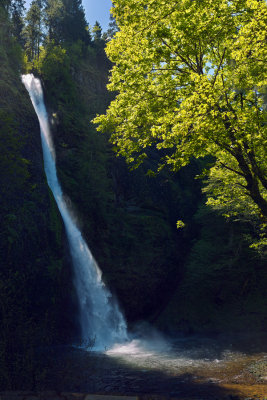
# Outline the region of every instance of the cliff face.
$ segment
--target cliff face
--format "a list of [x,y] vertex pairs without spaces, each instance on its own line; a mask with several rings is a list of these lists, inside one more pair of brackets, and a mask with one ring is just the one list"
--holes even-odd
[[[70,66],[63,65],[65,84],[62,80],[56,92],[48,75],[43,75],[47,102],[54,119],[53,128],[57,151],[57,162],[59,178],[78,215],[84,235],[103,272],[104,279],[118,299],[129,322],[141,319],[153,319],[167,302],[174,287],[179,281],[185,254],[190,245],[190,239],[194,233],[188,229],[185,238],[175,227],[181,208],[188,217],[196,210],[199,194],[199,185],[194,183],[189,195],[187,180],[191,182],[198,166],[194,165],[176,177],[165,171],[155,178],[146,177],[146,170],[153,168],[157,161],[158,154],[153,155],[152,160],[138,170],[130,172],[124,160],[116,158],[106,136],[96,132],[90,121],[96,114],[104,112],[112,96],[106,89],[109,65],[103,50],[98,48],[77,62]],[[68,82],[72,82],[71,90],[67,93],[65,89]]]
[[[84,235],[103,272],[104,279],[118,298],[129,322],[146,319],[169,331],[204,332],[246,330],[251,323],[258,331],[266,327],[266,303],[264,293],[267,278],[262,262],[248,247],[245,237],[247,227],[243,224],[228,223],[206,207],[200,189],[201,182],[193,177],[199,173],[199,162],[193,161],[190,166],[175,174],[164,171],[155,178],[146,177],[146,170],[156,168],[159,154],[151,152],[150,160],[137,170],[129,171],[123,159],[116,158],[106,136],[96,132],[90,121],[96,114],[105,112],[112,95],[106,91],[109,65],[102,48],[92,48],[88,56],[80,57],[79,63],[72,61],[65,67],[60,90],[55,91],[49,76],[44,80],[48,101],[54,114],[54,134],[57,146],[59,176],[65,190],[70,197],[79,218]],[[186,223],[185,229],[177,231],[175,222],[182,218]],[[71,90],[65,91],[68,84]]]
[[34,348],[53,342],[69,341],[74,329],[67,311],[72,308],[72,290],[69,265],[64,247],[65,243],[63,226],[54,201],[48,188],[43,169],[42,153],[38,121],[28,95],[21,81],[19,69],[20,61],[20,50],[4,32],[6,20],[1,14],[1,34],[5,39],[0,42],[0,154],[0,194],[1,198],[0,219],[0,316],[1,323],[0,340],[0,384],[5,388],[18,387],[25,377],[30,380],[34,373]]

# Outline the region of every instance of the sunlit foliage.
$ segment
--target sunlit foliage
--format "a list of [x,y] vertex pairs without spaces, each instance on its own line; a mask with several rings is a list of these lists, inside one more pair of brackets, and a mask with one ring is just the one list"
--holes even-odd
[[[266,109],[264,98],[266,91],[266,59],[267,53],[266,38],[267,7],[265,1],[249,0],[189,0],[151,1],[137,0],[129,2],[125,0],[114,0],[113,13],[120,30],[107,45],[107,54],[114,64],[109,89],[118,93],[105,115],[99,116],[93,121],[99,125],[98,130],[112,132],[111,140],[119,153],[123,155],[130,164],[138,165],[148,156],[150,147],[157,148],[162,154],[162,162],[159,167],[166,164],[176,170],[188,164],[191,159],[211,155],[216,158],[216,166],[211,169],[207,192],[209,196],[208,203],[223,209],[225,204],[233,206],[233,212],[227,214],[239,213],[240,206],[251,208],[259,221],[267,217],[266,142]],[[228,203],[228,197],[234,200]]]

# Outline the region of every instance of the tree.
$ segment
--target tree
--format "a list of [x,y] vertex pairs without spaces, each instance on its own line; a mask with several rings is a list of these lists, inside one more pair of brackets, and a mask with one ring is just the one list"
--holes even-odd
[[91,39],[84,11],[81,0],[47,0],[47,5],[45,9],[45,22],[48,33],[47,41],[54,41],[56,45],[65,43],[69,44],[76,41],[80,40],[87,45],[90,43]]
[[26,24],[23,30],[23,34],[25,41],[25,50],[28,57],[31,62],[35,57],[39,58],[40,46],[42,42],[43,36],[43,15],[42,11],[43,7],[43,0],[33,0],[25,18]]
[[[94,121],[98,125],[98,130],[112,132],[111,140],[119,153],[131,164],[139,165],[142,160],[149,156],[149,148],[155,147],[162,153],[162,161],[159,168],[166,164],[176,170],[189,163],[191,159],[212,155],[216,160],[216,170],[221,175],[217,177],[227,192],[226,179],[230,179],[231,185],[237,189],[231,193],[238,203],[240,196],[243,196],[256,207],[258,218],[267,218],[266,139],[266,107],[264,103],[264,93],[267,84],[266,75],[267,6],[264,0],[171,0],[167,2],[163,0],[135,1],[115,0],[113,12],[120,30],[107,46],[107,55],[114,64],[109,90],[118,92],[117,97],[111,104],[105,115],[98,116]],[[210,177],[214,180],[214,168]]]
[[100,23],[97,21],[96,20],[94,27],[93,25],[93,29],[92,29],[94,41],[98,41],[101,40],[102,34],[102,29]]
[[13,34],[19,43],[23,46],[24,42],[22,35],[22,31],[24,26],[23,17],[25,10],[25,0],[13,0],[11,4],[11,17],[13,29]]
[[47,36],[46,40],[49,42],[54,42],[57,46],[62,40],[62,36],[61,27],[62,21],[64,17],[64,5],[62,0],[47,0],[46,6],[44,12],[44,22],[47,29]]
[[0,5],[1,8],[7,12],[9,12],[9,11],[11,4],[11,0],[1,0]]
[[116,20],[113,15],[112,12],[113,7],[112,6],[110,13],[111,11],[110,18],[109,27],[107,31],[107,32],[104,33],[102,37],[103,37],[103,39],[107,41],[112,39],[118,31],[119,30],[117,25]]
[[90,37],[87,20],[86,22],[84,9],[82,5],[82,0],[63,0],[64,8],[65,8],[64,15],[61,26],[62,32],[62,41],[69,42],[73,42],[79,40],[83,42],[88,45],[90,42]]
[[[22,40],[21,33],[23,26],[23,15],[25,10],[24,3],[25,5],[25,0],[0,0],[0,9],[1,15],[5,17],[6,21],[5,26],[9,25],[8,30],[8,35],[10,35],[14,37],[22,44]],[[3,28],[3,23],[1,25]]]
[[112,9],[111,8],[110,20],[109,24],[109,28],[107,32],[109,37],[112,38],[118,31],[119,30],[117,25],[116,20],[113,15],[112,13]]

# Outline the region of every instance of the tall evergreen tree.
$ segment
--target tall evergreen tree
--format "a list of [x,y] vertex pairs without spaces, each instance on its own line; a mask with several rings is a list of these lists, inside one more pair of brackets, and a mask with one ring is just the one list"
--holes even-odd
[[103,39],[108,41],[109,39],[110,41],[119,30],[116,20],[113,15],[112,10],[114,7],[114,5],[111,9],[109,27],[108,29],[102,36]]
[[6,44],[6,40],[10,33],[10,25],[8,19],[8,12],[10,4],[10,0],[0,0],[0,46]]
[[22,34],[23,28],[24,26],[23,17],[25,10],[25,0],[13,0],[11,4],[11,11],[10,9],[11,14],[12,26],[13,34],[20,44],[22,45],[24,44],[24,40]]
[[91,40],[87,22],[85,16],[84,8],[83,8],[81,0],[47,0],[47,4],[45,10],[45,23],[48,33],[48,40],[56,43],[54,44],[70,43],[79,40],[86,44],[89,44]]
[[0,0],[0,7],[4,10],[8,12],[9,12],[9,11],[11,4],[11,0]]
[[100,24],[97,20],[94,25],[92,30],[93,32],[93,37],[94,41],[96,41],[101,40],[102,36],[102,29]]
[[33,60],[35,57],[39,57],[40,46],[43,38],[43,15],[42,11],[44,2],[41,0],[33,0],[25,18],[26,24],[23,30],[23,35],[25,42],[25,50],[29,60]]
[[64,19],[63,30],[64,37],[66,41],[74,41],[81,40],[86,44],[90,44],[90,36],[87,22],[85,17],[85,13],[84,9],[82,5],[82,0],[63,0],[66,10],[66,14]]
[[47,0],[46,6],[44,12],[45,10],[44,22],[47,29],[47,40],[50,42],[54,42],[55,44],[59,44],[62,40],[62,24],[64,17],[65,12],[65,8],[63,2],[63,0]]

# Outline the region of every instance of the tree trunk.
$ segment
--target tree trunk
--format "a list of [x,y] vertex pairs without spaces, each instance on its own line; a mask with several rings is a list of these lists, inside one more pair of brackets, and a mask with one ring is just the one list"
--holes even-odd
[[267,202],[262,196],[260,192],[259,185],[258,177],[251,171],[242,153],[242,149],[239,147],[235,152],[235,157],[243,174],[247,184],[246,187],[248,194],[259,208],[264,218],[267,220]]

